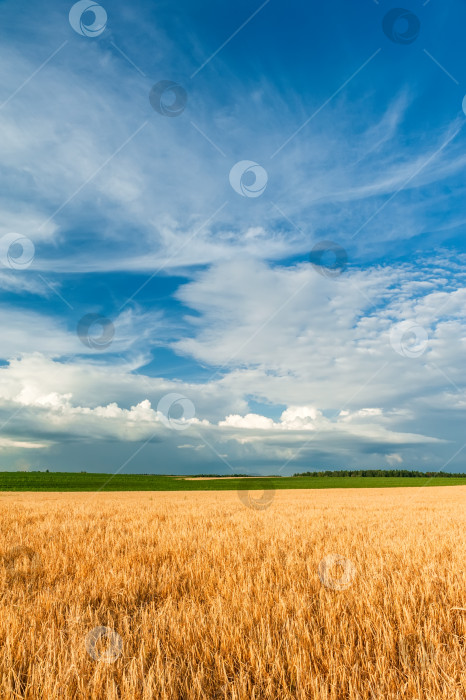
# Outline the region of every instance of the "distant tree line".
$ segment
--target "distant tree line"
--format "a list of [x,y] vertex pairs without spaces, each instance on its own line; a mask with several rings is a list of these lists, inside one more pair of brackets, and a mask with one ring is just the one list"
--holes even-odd
[[345,470],[323,471],[310,471],[302,473],[295,473],[293,477],[433,477],[456,478],[466,478],[466,474],[460,473],[430,472],[422,472],[413,470],[397,469],[393,470],[373,469],[366,470]]

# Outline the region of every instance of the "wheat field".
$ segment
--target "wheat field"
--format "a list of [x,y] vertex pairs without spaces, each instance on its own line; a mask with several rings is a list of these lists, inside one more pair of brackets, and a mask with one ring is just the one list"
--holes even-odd
[[55,494],[1,494],[1,530],[0,698],[120,698],[201,699],[315,698],[319,699],[466,698],[466,577],[465,516],[466,486],[432,488],[311,491],[277,491],[250,503],[235,492]]

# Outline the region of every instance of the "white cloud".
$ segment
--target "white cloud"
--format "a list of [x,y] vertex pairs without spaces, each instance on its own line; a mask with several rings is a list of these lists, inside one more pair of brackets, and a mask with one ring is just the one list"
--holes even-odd
[[6,438],[0,438],[0,450],[25,449],[42,449],[47,447],[50,443],[43,441],[39,442],[37,441],[33,441],[17,440]]
[[[179,297],[195,311],[192,337],[175,343],[176,350],[212,366],[212,374],[201,382],[172,381],[144,375],[137,362],[138,345],[132,349],[133,361],[128,365],[123,357],[111,365],[75,355],[76,343],[57,339],[53,350],[10,358],[10,364],[0,369],[1,416],[7,421],[6,435],[16,439],[40,435],[53,442],[57,436],[137,442],[156,436],[175,445],[179,437],[169,430],[154,408],[162,396],[171,392],[183,394],[195,405],[196,414],[189,429],[194,431],[187,443],[195,453],[204,438],[216,453],[255,462],[291,459],[302,450],[303,459],[314,453],[364,459],[381,453],[394,464],[417,447],[420,458],[435,446],[437,462],[446,461],[454,427],[464,404],[461,388],[465,332],[464,287],[456,288],[444,260],[437,259],[439,287],[418,284],[425,272],[407,265],[362,271],[349,270],[336,280],[322,277],[307,265],[280,267],[234,260],[201,272],[196,279],[180,288]],[[422,355],[412,358],[396,353],[390,342],[390,329],[407,315],[428,330],[428,343]],[[278,419],[268,416],[265,407],[286,404]],[[250,398],[264,405],[264,412],[247,410]],[[24,327],[26,317],[19,313],[17,327]],[[26,318],[30,328],[36,317]],[[182,446],[183,455],[191,452]]]
[[[0,311],[0,325],[9,331],[3,336],[0,351],[0,357],[6,359],[25,354],[37,352],[52,357],[87,355],[100,356],[102,364],[113,355],[121,359],[121,353],[139,352],[146,357],[150,354],[150,348],[163,341],[162,324],[162,313],[154,311],[149,312],[127,307],[114,318],[107,320],[112,324],[114,333],[111,344],[99,351],[98,347],[88,347],[78,336],[77,328],[79,319],[85,315],[99,310],[98,306],[88,302],[84,308],[86,313],[73,309],[71,318],[72,328],[68,326],[69,320],[60,314],[52,316],[29,309],[21,309],[4,304]],[[97,337],[103,333],[99,325],[94,331]],[[90,327],[89,332],[92,337],[94,330]]]

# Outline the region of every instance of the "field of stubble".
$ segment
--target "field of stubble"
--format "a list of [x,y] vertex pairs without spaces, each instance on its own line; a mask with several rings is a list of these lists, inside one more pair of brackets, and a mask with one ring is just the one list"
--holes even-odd
[[244,506],[235,492],[60,494],[2,494],[0,542],[0,698],[260,699],[314,698],[319,699],[466,698],[466,574],[465,517],[466,486],[422,489],[279,491],[264,511]]

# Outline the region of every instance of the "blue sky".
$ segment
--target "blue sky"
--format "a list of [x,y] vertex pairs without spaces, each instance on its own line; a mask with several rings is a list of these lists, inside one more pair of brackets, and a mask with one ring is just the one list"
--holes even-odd
[[[2,340],[0,355],[0,468],[176,473],[241,472],[287,474],[309,469],[391,467],[464,471],[465,231],[465,124],[466,66],[462,55],[466,8],[462,2],[405,2],[395,22],[393,2],[366,0],[355,7],[346,2],[318,3],[240,2],[230,6],[211,3],[43,3],[0,2],[0,164],[0,277]],[[178,115],[166,116],[177,93]]]

